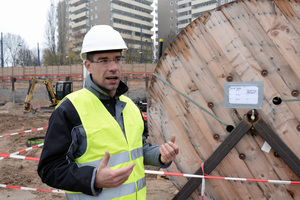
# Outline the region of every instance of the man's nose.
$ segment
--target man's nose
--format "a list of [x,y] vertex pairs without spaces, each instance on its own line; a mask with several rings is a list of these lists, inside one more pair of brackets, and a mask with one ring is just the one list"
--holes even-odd
[[110,60],[108,64],[109,64],[109,70],[114,71],[118,70],[119,69],[119,65],[112,59],[113,60]]

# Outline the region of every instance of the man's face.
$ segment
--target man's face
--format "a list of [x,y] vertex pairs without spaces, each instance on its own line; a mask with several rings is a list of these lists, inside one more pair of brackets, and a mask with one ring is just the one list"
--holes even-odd
[[85,61],[85,66],[90,73],[91,73],[93,80],[94,83],[104,91],[106,92],[112,97],[114,96],[118,87],[120,80],[121,76],[122,64],[122,56],[120,52],[110,52],[108,53],[102,53],[94,54],[93,58],[93,62],[92,62],[88,60]]

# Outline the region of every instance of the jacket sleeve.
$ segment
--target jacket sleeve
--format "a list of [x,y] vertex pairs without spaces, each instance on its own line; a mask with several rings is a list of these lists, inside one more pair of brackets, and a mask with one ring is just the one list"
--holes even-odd
[[80,119],[76,111],[71,102],[67,98],[61,102],[61,103],[55,110],[50,117],[48,129],[46,135],[43,149],[41,155],[38,167],[38,173],[44,183],[52,187],[65,190],[81,192],[90,195],[97,195],[102,189],[95,190],[94,185],[94,181],[96,169],[90,166],[78,167],[76,163],[67,154],[72,141],[71,130],[76,126],[81,125]]
[[151,144],[146,142],[146,138],[143,134],[143,147],[144,163],[145,165],[149,165],[157,167],[166,168],[168,167],[173,163],[171,162],[167,164],[162,163],[160,157],[161,157],[160,150],[159,152],[160,146],[158,145],[151,145]]

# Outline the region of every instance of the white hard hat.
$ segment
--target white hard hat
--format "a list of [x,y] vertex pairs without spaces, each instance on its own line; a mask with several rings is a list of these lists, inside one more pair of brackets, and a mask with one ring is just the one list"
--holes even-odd
[[91,28],[86,34],[83,40],[83,42],[80,56],[82,60],[86,60],[86,54],[89,52],[98,51],[119,50],[127,49],[127,47],[122,37],[118,31],[114,30],[111,26],[105,25],[96,25]]

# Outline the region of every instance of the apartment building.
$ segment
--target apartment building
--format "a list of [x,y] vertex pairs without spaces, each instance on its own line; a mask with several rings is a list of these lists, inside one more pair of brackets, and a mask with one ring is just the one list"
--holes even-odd
[[169,44],[176,36],[179,32],[183,30],[186,26],[199,17],[208,11],[213,9],[220,5],[233,1],[231,0],[166,0],[162,1],[158,1],[158,39],[164,39],[166,44]]
[[74,39],[73,43],[74,51],[79,53],[82,41],[84,35],[92,26],[102,24],[111,25],[115,29],[120,32],[127,45],[130,49],[134,49],[139,53],[143,53],[143,46],[152,44],[153,29],[152,31],[153,25],[153,9],[152,5],[154,0],[80,0],[69,0],[70,4],[70,14],[71,26],[70,26],[72,38]]
[[178,33],[178,0],[163,0],[165,1],[159,0],[161,1],[158,1],[158,39],[162,39],[166,40],[163,42],[167,43],[172,42],[167,40],[172,40]]
[[69,29],[69,38],[71,42],[70,47],[72,51],[79,55],[80,52],[83,39],[84,36],[89,29],[90,28],[89,21],[89,1],[85,0],[68,0],[69,16],[70,22]]
[[183,29],[190,23],[194,20],[208,11],[217,7],[218,5],[218,1],[216,0],[179,0],[178,3],[178,28],[180,32]]

